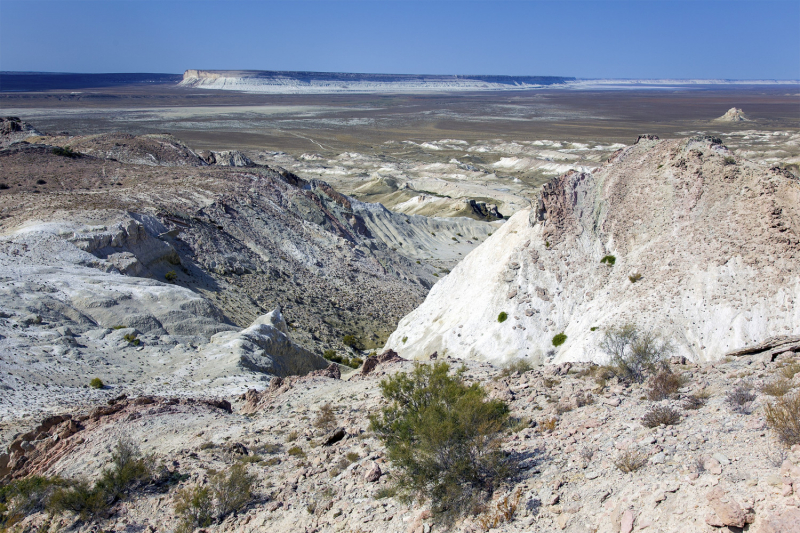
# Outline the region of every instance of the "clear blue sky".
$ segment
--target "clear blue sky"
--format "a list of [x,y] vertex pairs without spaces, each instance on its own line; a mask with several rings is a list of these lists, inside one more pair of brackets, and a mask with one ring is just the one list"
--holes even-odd
[[444,0],[412,1],[282,1],[60,0],[56,1],[0,0],[0,70],[75,72],[182,72],[187,68],[462,74],[562,75],[589,78],[661,78],[800,79],[800,0],[716,0],[516,1],[502,2]]

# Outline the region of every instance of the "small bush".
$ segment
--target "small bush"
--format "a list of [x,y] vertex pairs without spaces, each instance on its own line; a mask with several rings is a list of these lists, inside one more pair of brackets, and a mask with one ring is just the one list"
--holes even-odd
[[218,518],[222,518],[243,508],[252,498],[252,488],[256,480],[255,476],[248,474],[245,464],[237,463],[225,471],[214,473],[209,477],[209,484],[215,498]]
[[317,415],[313,423],[315,427],[328,431],[332,430],[336,427],[337,421],[332,405],[328,402],[321,406],[318,410]]
[[556,347],[563,345],[567,339],[567,336],[562,332],[563,333],[556,334],[552,339],[552,344],[555,348]]
[[790,381],[784,378],[765,384],[760,388],[760,392],[767,395],[775,397],[779,397],[783,396],[792,390],[792,385]]
[[58,513],[67,511],[74,512],[84,521],[91,520],[103,514],[112,505],[137,488],[153,481],[154,461],[152,456],[141,457],[137,446],[128,439],[120,439],[112,453],[112,464],[110,468],[103,470],[99,479],[92,485],[85,481],[74,481],[67,487],[60,487],[53,493],[48,507],[51,512]]
[[498,323],[502,323],[507,320],[508,316],[506,312],[500,312],[497,318]]
[[201,450],[205,450],[212,449],[216,446],[215,445],[214,443],[210,441],[206,441],[201,444],[199,448]]
[[674,349],[669,341],[661,339],[657,334],[650,332],[641,332],[631,324],[608,330],[600,344],[600,348],[610,357],[612,363],[608,366],[620,380],[629,382],[642,383],[648,375],[654,375],[663,370],[667,369],[667,359]]
[[71,148],[67,147],[55,147],[51,150],[53,154],[59,156],[71,158],[80,158],[81,154],[72,150]]
[[137,346],[141,343],[140,339],[138,339],[136,334],[134,333],[130,333],[123,336],[124,340],[131,344],[135,346]]
[[726,394],[725,403],[730,407],[732,411],[742,414],[748,414],[752,411],[750,409],[757,396],[748,388],[741,386],[737,386]]
[[725,158],[724,156],[724,165],[735,165],[736,163],[736,161],[734,157],[730,156],[726,156]]
[[639,273],[637,272],[628,276],[629,282],[633,283],[637,282],[642,279],[643,276]]
[[345,456],[347,460],[351,463],[352,463],[360,459],[360,457],[358,453],[354,452],[348,452]]
[[358,349],[358,344],[359,346],[358,339],[353,335],[345,335],[342,340],[343,344],[350,347],[354,349]]
[[605,255],[600,261],[600,262],[608,265],[611,266],[615,265],[616,258],[612,255]]
[[402,343],[405,344],[407,342],[408,338],[409,337],[405,336],[402,339]]
[[647,456],[635,450],[626,450],[619,454],[613,463],[621,472],[626,473],[635,472],[645,465],[647,460]]
[[373,496],[374,499],[381,499],[394,497],[397,493],[396,487],[388,486],[377,490]]
[[510,376],[516,372],[520,374],[533,370],[533,366],[525,359],[516,359],[505,366],[502,370],[499,375],[501,377],[506,377]]
[[766,404],[765,411],[767,423],[777,435],[780,442],[788,446],[800,444],[800,392],[796,392],[778,398],[774,403]]
[[668,370],[662,370],[652,378],[649,389],[647,393],[648,399],[652,401],[658,401],[668,398],[677,392],[685,383],[685,379],[681,376],[674,373]]
[[286,440],[288,442],[292,442],[296,440],[299,436],[299,434],[297,430],[293,430],[287,435]]
[[105,385],[104,384],[100,378],[92,378],[89,384],[91,388],[98,389],[103,389]]
[[177,491],[174,499],[174,510],[176,515],[180,520],[176,533],[190,533],[197,528],[207,527],[211,525],[213,521],[213,500],[210,489],[206,487],[194,486],[180,489]]
[[35,513],[44,511],[47,506],[54,491],[60,486],[64,486],[66,482],[59,477],[51,478],[40,476],[31,476],[31,477],[15,480],[0,487],[0,530],[5,531],[4,527],[10,526],[18,522],[27,516]]
[[417,365],[411,374],[401,372],[381,382],[381,393],[391,403],[378,414],[370,415],[371,428],[386,446],[388,456],[396,468],[395,485],[399,492],[412,499],[431,500],[431,511],[436,522],[452,523],[459,515],[476,514],[497,488],[515,473],[516,462],[501,449],[503,431],[507,425],[509,409],[503,401],[488,398],[485,390],[477,383],[467,385],[462,378],[462,370],[450,376],[448,364],[442,362],[431,365]]
[[689,410],[696,410],[702,408],[706,403],[707,399],[702,397],[698,395],[693,394],[686,397],[684,401],[683,408]]
[[173,270],[169,270],[165,275],[165,279],[170,282],[176,281],[177,277],[177,273]]
[[674,425],[680,422],[680,415],[674,410],[668,407],[658,406],[650,410],[642,419],[642,423],[645,427],[654,428],[663,425]]
[[590,331],[592,331],[593,332],[598,330],[600,328],[596,327],[590,327]]
[[306,457],[306,453],[298,446],[294,446],[288,449],[287,452],[290,456]]

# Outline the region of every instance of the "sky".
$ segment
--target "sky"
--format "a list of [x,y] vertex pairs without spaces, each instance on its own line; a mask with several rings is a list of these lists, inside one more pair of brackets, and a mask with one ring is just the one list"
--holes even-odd
[[209,69],[299,70],[333,72],[542,75],[572,76],[581,78],[800,79],[800,0],[592,0],[509,1],[409,0],[315,1],[163,0],[0,0],[0,71],[83,72],[146,72],[181,73],[188,68]]

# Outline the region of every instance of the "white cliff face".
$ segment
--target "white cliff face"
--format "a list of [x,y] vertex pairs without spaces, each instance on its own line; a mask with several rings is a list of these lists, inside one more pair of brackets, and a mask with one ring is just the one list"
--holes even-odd
[[[546,184],[536,207],[518,213],[434,287],[423,304],[402,320],[386,345],[404,357],[424,358],[436,351],[441,355],[498,362],[525,357],[535,363],[546,361],[602,361],[605,356],[597,347],[606,329],[628,323],[661,332],[673,342],[679,354],[694,360],[717,360],[729,352],[778,336],[800,334],[800,239],[800,182],[791,174],[737,159],[715,140],[654,141],[645,140],[616,154],[608,165],[591,174],[571,173]],[[553,336],[563,332],[568,338],[559,348],[552,345]],[[616,256],[613,267],[600,261],[605,255]],[[500,323],[499,313],[507,313],[508,319]]]

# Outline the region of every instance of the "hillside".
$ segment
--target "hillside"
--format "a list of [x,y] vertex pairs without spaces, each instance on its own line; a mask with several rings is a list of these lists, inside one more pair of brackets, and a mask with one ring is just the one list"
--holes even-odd
[[[592,173],[571,172],[546,184],[533,209],[520,211],[433,288],[423,304],[403,319],[385,346],[409,358],[423,358],[434,352],[454,357],[493,361],[526,358],[534,362],[603,360],[598,345],[607,329],[629,323],[661,333],[675,344],[676,353],[694,361],[716,361],[728,353],[775,337],[800,335],[800,228],[800,180],[788,171],[754,164],[734,155],[714,137],[661,141],[642,136],[636,145],[619,150],[606,165]],[[550,341],[563,331],[567,342],[555,348]],[[498,321],[500,313],[507,313],[508,320]]]

